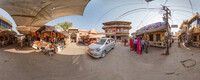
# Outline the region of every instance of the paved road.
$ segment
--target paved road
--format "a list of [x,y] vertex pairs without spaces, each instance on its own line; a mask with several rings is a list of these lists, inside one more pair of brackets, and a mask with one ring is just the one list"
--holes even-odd
[[[107,54],[105,58],[97,59],[92,58],[85,53],[87,47],[82,45],[71,44],[66,47],[62,52],[51,57],[46,55],[42,55],[42,54],[30,48],[26,48],[22,50],[15,50],[13,46],[9,46],[5,48],[1,48],[0,57],[0,80],[199,80],[200,78],[200,49],[191,47],[187,48],[182,47],[178,48],[176,42],[170,49],[170,56],[164,56],[160,55],[166,50],[160,48],[150,47],[149,54],[138,55],[133,51],[129,51],[129,47],[125,47],[120,44],[116,44],[115,49],[111,51]],[[193,67],[187,68],[183,66],[180,61],[191,59],[196,61],[196,65]]]

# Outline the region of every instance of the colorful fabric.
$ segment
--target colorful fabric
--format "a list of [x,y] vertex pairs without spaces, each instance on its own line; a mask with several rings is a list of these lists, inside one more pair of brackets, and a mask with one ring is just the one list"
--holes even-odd
[[133,49],[133,39],[130,39],[130,51],[133,51],[134,47]]
[[141,46],[142,48],[141,43],[141,41],[138,37],[137,46],[137,52],[136,50],[137,54],[141,54]]
[[124,39],[124,46],[126,46],[126,39]]
[[46,33],[44,33],[44,37],[46,37]]

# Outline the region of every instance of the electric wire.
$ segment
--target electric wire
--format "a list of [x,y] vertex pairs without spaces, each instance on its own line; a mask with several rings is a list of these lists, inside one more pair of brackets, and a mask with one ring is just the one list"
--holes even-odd
[[191,1],[192,0],[189,0],[189,1],[191,8],[193,14],[194,14],[193,7]]
[[109,10],[100,17],[95,24],[96,26],[98,22],[107,14],[113,10],[117,8],[130,5],[137,4],[145,4],[143,3],[132,3],[128,4],[125,4],[114,7]]
[[166,0],[164,4],[165,6],[168,1],[169,0],[167,0]]

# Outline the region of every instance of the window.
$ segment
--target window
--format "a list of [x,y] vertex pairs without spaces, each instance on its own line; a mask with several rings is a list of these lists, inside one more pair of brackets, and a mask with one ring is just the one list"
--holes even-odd
[[9,24],[2,20],[0,20],[0,26],[4,27],[5,28],[11,28],[11,26]]
[[107,44],[111,43],[110,42],[110,39],[108,39],[106,43]]
[[114,39],[110,39],[111,42],[116,41]]
[[121,40],[121,37],[119,36],[117,36],[117,40]]
[[110,37],[114,39],[114,36],[112,36]]
[[193,36],[193,42],[197,42],[197,36]]
[[161,41],[160,36],[160,34],[156,34],[156,41]]
[[153,42],[153,35],[151,35],[149,37],[151,42],[152,40]]

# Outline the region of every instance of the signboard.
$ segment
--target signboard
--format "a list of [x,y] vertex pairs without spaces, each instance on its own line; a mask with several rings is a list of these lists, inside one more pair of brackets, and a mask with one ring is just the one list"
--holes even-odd
[[54,25],[55,30],[58,32],[64,31],[60,26],[56,25],[55,27]]
[[53,30],[52,26],[45,26],[45,31],[53,31]]
[[166,28],[166,25],[165,24],[167,23],[163,22],[156,22],[158,23],[149,24],[151,25],[144,26],[144,28],[138,31],[139,32],[135,34],[138,35],[145,32],[150,32],[162,30]]
[[178,28],[178,25],[171,25],[171,28]]
[[105,35],[89,35],[88,38],[100,38],[105,37]]

